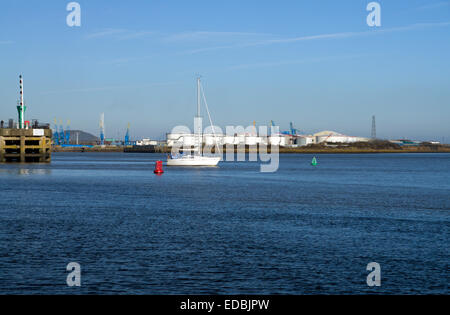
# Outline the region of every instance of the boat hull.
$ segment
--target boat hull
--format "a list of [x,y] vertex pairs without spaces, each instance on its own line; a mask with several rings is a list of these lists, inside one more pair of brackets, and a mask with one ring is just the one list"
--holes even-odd
[[220,157],[212,157],[197,156],[193,157],[186,157],[175,159],[168,159],[167,162],[167,166],[217,166],[221,159]]

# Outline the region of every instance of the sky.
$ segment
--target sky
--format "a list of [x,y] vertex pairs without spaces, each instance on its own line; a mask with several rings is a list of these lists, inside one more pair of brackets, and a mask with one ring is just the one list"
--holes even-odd
[[196,76],[201,75],[204,88],[214,124],[224,127],[230,125],[268,125],[272,119],[283,130],[288,130],[290,121],[303,133],[333,130],[349,135],[369,137],[371,133],[372,115],[376,115],[378,137],[388,139],[404,138],[450,142],[450,0],[381,0],[381,27],[369,27],[366,21],[368,0],[279,0],[194,0],[190,1],[112,0],[79,0],[81,11],[81,27],[69,27],[66,22],[68,0],[2,0],[0,4],[0,119],[17,118],[16,104],[19,95],[18,76],[23,73],[25,99],[28,109],[25,117],[51,123],[56,119],[66,124],[70,119],[70,127],[98,134],[100,113],[105,113],[106,137],[122,138],[130,122],[132,138],[162,139],[177,124],[192,128],[196,105]]

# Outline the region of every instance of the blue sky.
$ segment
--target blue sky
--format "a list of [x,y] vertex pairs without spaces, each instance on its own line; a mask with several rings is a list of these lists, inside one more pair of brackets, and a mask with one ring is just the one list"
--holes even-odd
[[122,137],[129,121],[134,136],[161,138],[176,125],[192,125],[196,99],[195,76],[201,74],[214,122],[219,126],[252,124],[267,125],[272,119],[285,130],[291,120],[297,128],[307,133],[323,130],[335,130],[349,135],[370,136],[372,114],[377,116],[378,136],[386,138],[406,137],[423,140],[433,139],[450,141],[450,1],[436,0],[401,0],[379,1],[382,9],[382,27],[372,28],[366,24],[368,0],[331,1],[216,0],[212,1],[143,1],[81,0],[82,26],[70,28],[66,24],[67,0],[3,0],[0,5],[0,117],[5,120],[17,116],[15,107],[18,96],[18,74],[23,73],[25,80],[25,96],[28,107],[27,117],[52,122],[55,117],[64,121],[71,120],[71,128],[84,130],[97,134],[100,113],[105,112],[107,137]]

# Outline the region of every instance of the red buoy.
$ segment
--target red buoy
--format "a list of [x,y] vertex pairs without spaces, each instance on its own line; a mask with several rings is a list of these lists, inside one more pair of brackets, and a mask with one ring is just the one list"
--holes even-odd
[[164,173],[163,168],[163,162],[161,161],[157,161],[155,167],[154,173],[157,174],[162,174]]

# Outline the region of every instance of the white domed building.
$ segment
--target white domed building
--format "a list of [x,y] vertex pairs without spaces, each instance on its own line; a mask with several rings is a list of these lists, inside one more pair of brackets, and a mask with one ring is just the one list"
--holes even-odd
[[322,131],[313,135],[315,144],[316,143],[346,143],[365,142],[369,141],[369,139],[361,137],[350,136],[344,135],[334,131]]

